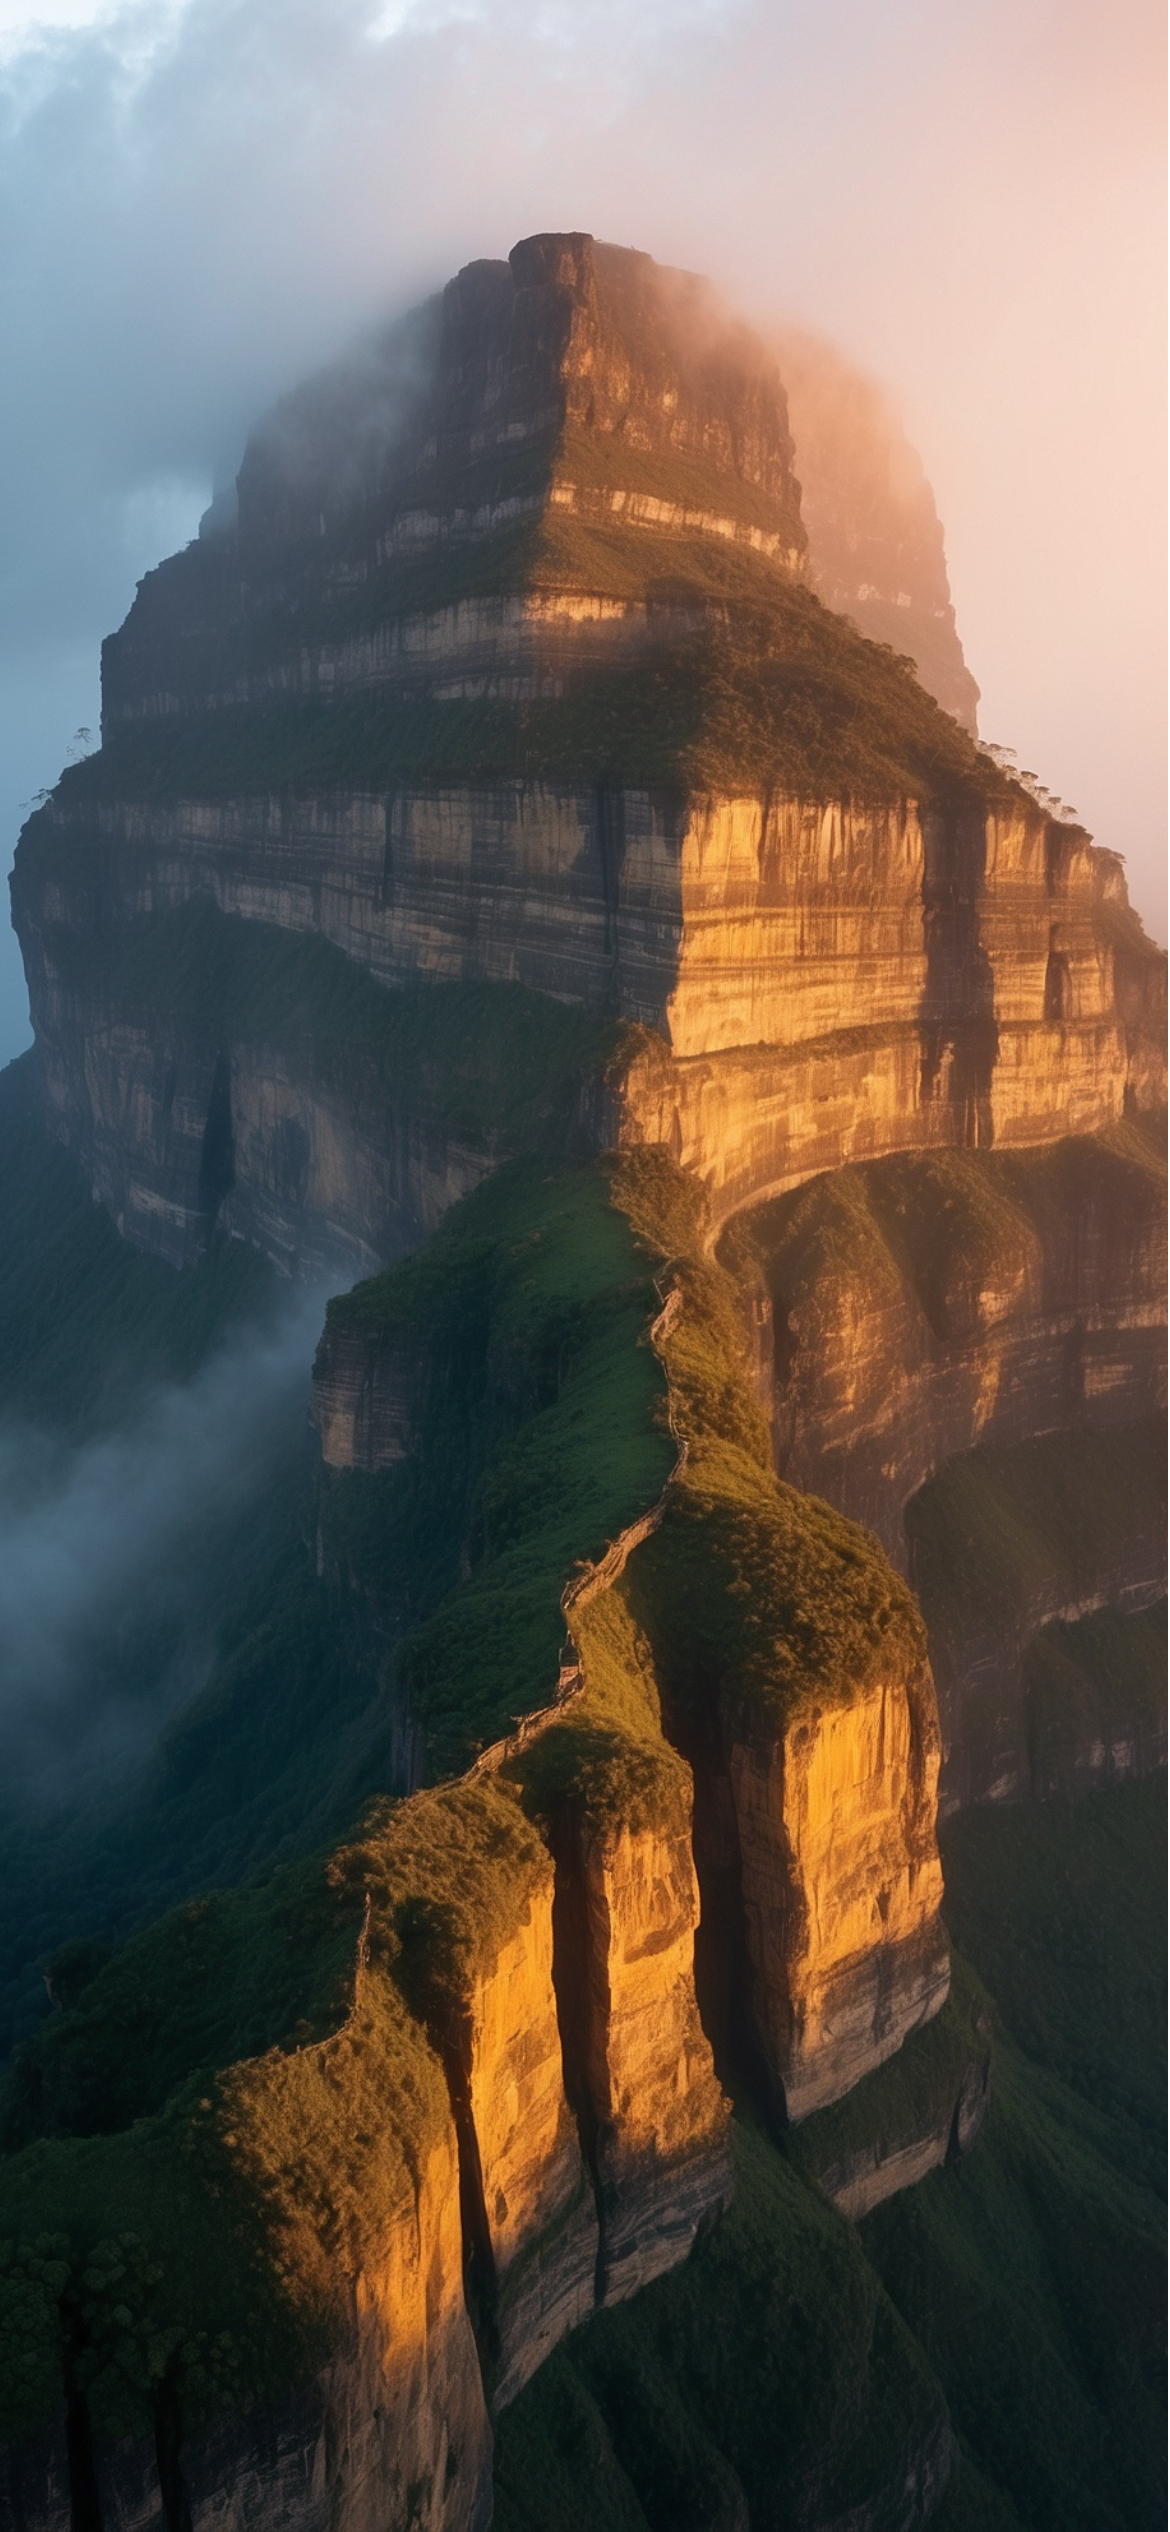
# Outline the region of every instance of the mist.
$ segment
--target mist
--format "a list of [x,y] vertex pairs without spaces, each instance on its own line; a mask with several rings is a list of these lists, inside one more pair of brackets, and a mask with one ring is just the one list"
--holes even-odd
[[188,1383],[157,1386],[121,1430],[70,1448],[56,1435],[7,1419],[0,1426],[0,1780],[9,1804],[54,1804],[124,1779],[149,1755],[168,1717],[203,1686],[215,1661],[217,1626],[292,1516],[304,1477],[309,1371],[324,1315],[325,1292],[300,1289],[288,1296],[274,1321],[236,1333]]
[[[190,536],[215,484],[230,483],[255,416],[367,329],[385,326],[474,256],[500,254],[533,229],[577,226],[705,274],[747,317],[826,333],[894,395],[943,518],[959,631],[982,694],[981,728],[1075,804],[1100,841],[1126,854],[1135,901],[1164,928],[1163,30],[1152,1],[889,0],[649,0],[633,11],[610,0],[256,0],[44,0],[0,0],[0,468],[7,491],[0,558],[0,841],[11,851],[24,801],[55,779],[78,725],[97,728],[99,640],[121,620],[142,570]],[[0,982],[0,1055],[26,1042],[26,1005],[13,943]]]

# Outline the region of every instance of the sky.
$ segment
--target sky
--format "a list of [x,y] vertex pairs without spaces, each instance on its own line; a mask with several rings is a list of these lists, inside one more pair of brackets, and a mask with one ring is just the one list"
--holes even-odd
[[[1165,940],[1164,36],[1156,0],[1149,0],[681,0],[63,0],[0,0],[0,846],[7,866],[26,804],[97,727],[99,641],[123,618],[140,574],[192,534],[214,483],[234,474],[250,421],[286,386],[478,255],[500,254],[535,229],[580,228],[710,274],[745,314],[811,324],[890,386],[925,461],[943,517],[960,634],[983,693],[980,727],[1074,806],[1099,840],[1127,856],[1133,899]],[[14,942],[0,931],[0,1061],[28,1042],[27,1007]]]

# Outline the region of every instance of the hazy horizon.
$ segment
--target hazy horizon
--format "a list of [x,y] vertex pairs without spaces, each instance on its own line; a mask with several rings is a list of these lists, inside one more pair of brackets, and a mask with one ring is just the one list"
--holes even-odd
[[[57,777],[79,723],[97,728],[99,640],[122,619],[141,573],[191,535],[214,482],[234,473],[249,424],[274,394],[477,255],[500,255],[533,230],[579,227],[707,273],[748,317],[812,327],[892,392],[938,498],[960,635],[983,696],[979,727],[1074,805],[1098,840],[1126,854],[1134,902],[1165,938],[1165,758],[1162,26],[1146,0],[1100,9],[1028,0],[935,8],[898,0],[878,18],[860,1],[669,0],[633,13],[601,0],[535,11],[501,0],[328,0],[48,0],[39,10],[0,0],[4,376],[0,454],[9,488],[0,592],[0,835],[8,865],[26,800]],[[0,965],[0,1061],[28,1040],[16,945],[6,929]]]

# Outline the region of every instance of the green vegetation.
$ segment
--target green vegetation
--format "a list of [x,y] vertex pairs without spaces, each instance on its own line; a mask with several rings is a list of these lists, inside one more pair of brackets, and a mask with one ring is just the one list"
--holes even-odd
[[331,1475],[325,1490],[322,1519],[329,1552],[410,1631],[400,1647],[391,1694],[424,1734],[434,1772],[448,1774],[553,1695],[565,1630],[560,1598],[580,1563],[595,1558],[661,1492],[675,1455],[655,1411],[663,1401],[663,1376],[645,1334],[659,1304],[651,1275],[611,1202],[608,1172],[597,1165],[547,1180],[531,1168],[500,1173],[448,1216],[424,1251],[329,1307],[326,1342],[353,1330],[423,1365],[417,1445],[406,1463],[375,1476]]
[[1073,1604],[1113,1569],[1126,1570],[1134,1544],[1147,1537],[1154,1552],[1165,1521],[1165,1417],[1153,1416],[1138,1424],[1098,1432],[1084,1428],[1045,1435],[1012,1446],[982,1445],[955,1458],[911,1499],[904,1514],[913,1578],[934,1638],[959,1641],[986,1628],[989,1609],[1000,1631],[1025,1622],[1034,1593],[1051,1589]]
[[859,2250],[856,2233],[808,2189],[764,2137],[741,2125],[736,2132],[736,2194],[731,2208],[683,2266],[572,2336],[498,2422],[495,2523],[499,2532],[593,2532],[698,2532],[747,2519],[763,2532],[798,2523],[838,2521],[863,2504],[875,2522],[899,2520],[908,2471],[943,2467],[946,2416],[936,2384]]
[[1166,2084],[1165,1983],[1166,1784],[1164,1775],[1102,1790],[1076,1801],[976,1806],[941,1823],[949,1926],[993,1994],[1004,2025],[1021,2050],[1077,2092],[1111,2123],[1111,2150],[1118,2165],[1139,2180],[1157,2180],[1164,2162]]
[[992,2012],[986,1993],[961,1956],[953,1959],[951,1989],[944,2007],[924,2027],[909,2036],[895,2055],[857,2084],[847,2096],[801,2122],[784,2141],[787,2156],[805,2179],[829,2188],[834,2175],[846,2175],[855,2157],[864,2163],[875,2151],[882,2162],[932,2136],[946,2147],[966,2070],[983,2065],[990,2057]]
[[[836,2519],[854,2490],[893,2522],[911,2470],[920,2472],[945,2403],[960,2444],[955,2470],[931,2520],[941,2532],[1146,2532],[1162,2522],[1163,2209],[1134,2166],[1134,2099],[1162,2119],[1161,1968],[1148,1934],[1164,1893],[1164,1781],[1092,1797],[1072,1810],[987,1807],[945,1824],[948,1908],[980,1975],[956,1960],[955,2004],[850,2097],[773,2144],[737,2121],[737,2200],[682,2268],[568,2340],[499,2423],[496,2521],[508,2532],[535,2532],[552,2518],[568,2532],[690,2532],[748,2511],[754,2528]],[[991,2110],[975,2151],[882,2205],[855,2230],[822,2206],[809,2182],[878,2129],[892,2146],[942,2101],[969,2048],[987,2049],[990,2013],[979,1980],[1002,1981],[1008,2032],[995,2036]],[[892,2331],[878,2278],[911,2335]]]
[[1161,2206],[1116,2168],[1109,2128],[1071,2091],[1004,2046],[997,2055],[992,2105],[978,2150],[965,2162],[928,2176],[917,2188],[877,2210],[859,2228],[866,2250],[941,2381],[959,2435],[1020,2521],[1039,2532],[1121,2532],[1160,2524],[1165,2514],[1160,2465],[1164,2411],[1161,2336],[1165,2247]]
[[638,1229],[670,1254],[683,1297],[682,1312],[665,1349],[676,1429],[688,1444],[686,1465],[671,1493],[662,1526],[631,1570],[631,1603],[653,1641],[676,1713],[686,1724],[717,1703],[724,1715],[749,1731],[778,1733],[804,1703],[838,1702],[878,1675],[922,1676],[926,1646],[914,1602],[874,1539],[823,1503],[782,1484],[773,1474],[766,1428],[748,1390],[742,1337],[729,1277],[702,1259],[699,1221],[686,1219],[687,1184],[660,1153],[632,1153],[621,1162],[618,1195]]
[[[153,1848],[122,1833],[127,1905],[159,1904],[163,1846],[250,1880],[181,1905],[107,1956],[84,1914],[51,1970],[64,2006],[23,2048],[9,2090],[0,2202],[0,2328],[13,2433],[52,2412],[71,2364],[101,2433],[177,2418],[182,2429],[304,2375],[344,2329],[350,2285],[414,2189],[410,2176],[446,2113],[441,2067],[476,1977],[521,1919],[548,1861],[538,1830],[571,1803],[603,1825],[680,1817],[687,1778],[659,1723],[719,1703],[750,1727],[774,1731],[803,1699],[838,1697],[893,1660],[911,1678],[923,1651],[914,1605],[872,1541],[776,1480],[747,1385],[733,1286],[706,1255],[701,1197],[661,1153],[549,1174],[536,1158],[510,1162],[453,1211],[422,1251],[331,1306],[327,1339],[411,1366],[411,1455],[375,1476],[330,1472],[320,1502],[325,1578],[290,1543],[224,1629],[218,1677],[172,1733],[149,1794]],[[737,2121],[738,2197],[681,2269],[573,2335],[499,2422],[496,2519],[509,2532],[556,2521],[567,2532],[688,2532],[743,2511],[764,2528],[876,2504],[895,2519],[913,2473],[925,2504],[945,2473],[948,2407],[963,2448],[937,2519],[944,2532],[1140,2532],[1153,2518],[1149,2276],[1156,2243],[1156,2093],[1148,1925],[1158,1814],[1145,1785],[1065,1811],[968,1813],[946,1827],[948,1908],[971,1958],[945,2011],[851,2097],[778,2144]],[[852,2229],[822,2200],[816,2180],[876,2136],[888,2152],[946,2118],[964,2071],[991,2036],[980,1979],[1002,2006],[998,2093],[980,2148]],[[450,1771],[554,1692],[572,1575],[657,1499],[685,1443],[661,1523],[611,1586],[569,1610],[584,1690],[502,1773],[390,1799],[391,1742],[404,1717],[424,1735],[435,1770]],[[682,1294],[654,1351],[648,1327],[670,1287]],[[1094,1659],[1126,1658],[1103,1633]]]
[[[801,587],[774,574],[749,608],[728,600],[726,584],[707,631],[648,648],[624,669],[600,672],[564,695],[517,703],[492,698],[438,701],[425,694],[341,695],[335,700],[251,704],[142,722],[117,731],[99,753],[63,774],[55,797],[73,813],[92,800],[212,798],[306,787],[378,792],[408,783],[502,780],[616,781],[675,792],[783,788],[804,797],[889,802],[905,796],[1006,802],[1011,793],[1001,773],[919,685],[910,663],[870,642]],[[674,538],[662,539],[656,578],[671,603],[706,602],[707,556],[680,555]],[[588,538],[589,554],[628,541],[619,530],[591,532],[575,521],[557,524],[556,536]],[[26,829],[25,854],[52,853],[52,821],[41,816]]]
[[24,1056],[0,1074],[0,1170],[5,1194],[0,1216],[0,1410],[78,1437],[121,1421],[155,1382],[188,1379],[233,1326],[258,1320],[272,1306],[278,1279],[262,1258],[239,1242],[216,1241],[204,1262],[183,1274],[138,1253],[121,1239],[107,1213],[93,1201],[78,1163],[48,1136],[37,1112],[32,1060]]
[[[358,2275],[376,2269],[395,2223],[414,2223],[419,2168],[446,2130],[447,2091],[421,2025],[442,2045],[464,2014],[476,1979],[524,1920],[534,1888],[550,1872],[545,1850],[507,1790],[486,1781],[441,1789],[368,1814],[356,1841],[249,1894],[189,1904],[152,1928],[91,1976],[74,2004],[21,2059],[9,2107],[10,2155],[0,2166],[0,2410],[0,2433],[23,2434],[60,2405],[73,2354],[97,2431],[141,2430],[169,2399],[182,2435],[223,2404],[242,2405],[300,2379],[352,2330],[350,2302]],[[52,2143],[21,2141],[38,2122],[55,2130]]]

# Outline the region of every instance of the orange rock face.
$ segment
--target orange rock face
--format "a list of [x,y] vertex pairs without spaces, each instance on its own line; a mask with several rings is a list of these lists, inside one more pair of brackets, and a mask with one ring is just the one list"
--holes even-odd
[[939,1744],[929,1683],[889,1680],[799,1721],[772,1745],[734,1744],[730,1760],[755,2023],[771,2074],[793,2121],[840,2097],[943,2005],[949,1986],[949,1952],[941,1921],[942,1877],[935,1838]]
[[472,2332],[463,2299],[459,2180],[454,2132],[432,2150],[417,2177],[415,2202],[387,2234],[382,2264],[356,2281],[356,2346],[333,2363],[323,2381],[329,2451],[321,2456],[322,2477],[328,2477],[335,2519],[345,2532],[376,2532],[387,2523],[415,2521],[428,2532],[442,2532],[454,2522],[476,2526],[490,2522],[490,2435]]
[[552,1862],[525,1918],[470,1998],[466,2039],[464,2186],[472,2243],[478,2236],[489,2263],[495,2296],[492,2329],[496,2342],[495,2405],[506,2405],[561,2337],[593,2309],[599,2233],[593,2193],[565,2092],[553,1975]]
[[594,2137],[602,2222],[600,2293],[604,2302],[618,2301],[683,2257],[699,2223],[727,2201],[731,2185],[727,2132],[728,2109],[715,2075],[710,2044],[701,2027],[694,1983],[694,1941],[698,1912],[698,1892],[688,1823],[589,1835],[580,1852],[588,1950],[588,2004],[583,2073],[590,2128]]

